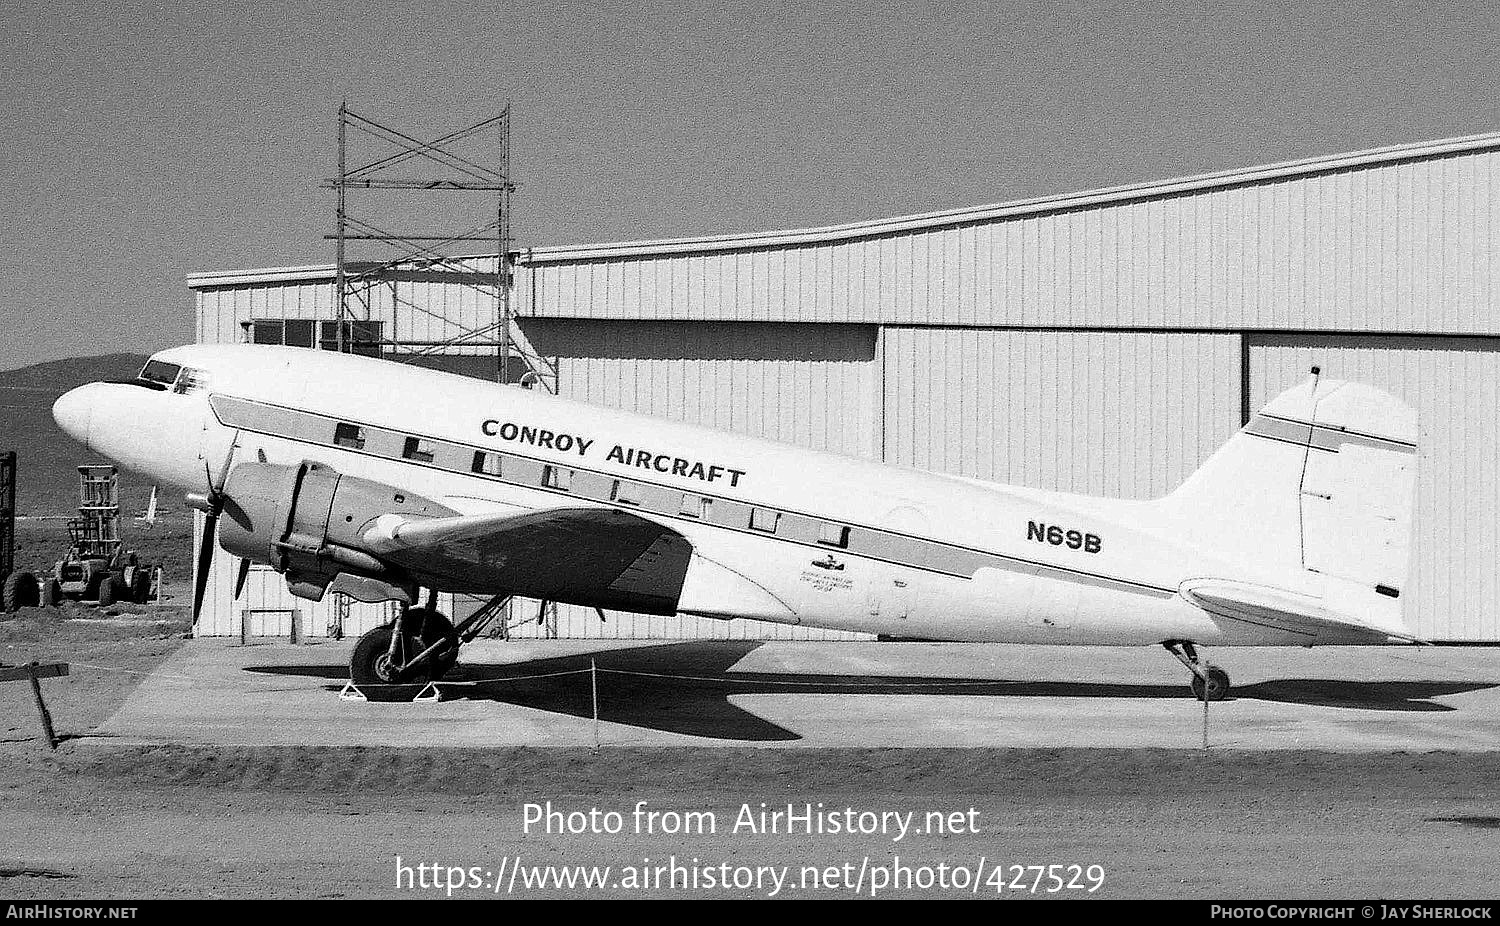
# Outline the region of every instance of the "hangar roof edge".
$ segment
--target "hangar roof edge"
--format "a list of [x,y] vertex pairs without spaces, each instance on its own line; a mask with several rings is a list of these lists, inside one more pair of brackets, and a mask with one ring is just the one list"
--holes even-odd
[[[521,264],[540,264],[808,245],[1069,210],[1243,185],[1402,161],[1431,158],[1500,147],[1500,131],[1461,137],[1397,145],[1357,152],[1330,155],[1171,179],[911,215],[810,228],[667,239],[523,248],[518,255]],[[195,273],[186,278],[191,289],[263,283],[328,280],[334,278],[334,265],[320,265]]]

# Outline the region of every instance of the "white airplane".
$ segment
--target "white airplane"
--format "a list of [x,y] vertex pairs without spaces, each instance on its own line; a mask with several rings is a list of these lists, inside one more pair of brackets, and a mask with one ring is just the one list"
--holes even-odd
[[[354,650],[350,676],[357,685],[411,688],[441,676],[509,596],[653,614],[760,620],[930,640],[1047,644],[1164,645],[1192,671],[1192,689],[1200,699],[1224,698],[1230,678],[1199,655],[1195,646],[1417,643],[1401,616],[1415,478],[1417,422],[1411,408],[1370,386],[1313,377],[1277,397],[1176,490],[1157,501],[1109,500],[989,483],[828,454],[376,359],[300,348],[194,345],[152,356],[134,382],[85,384],[56,400],[53,417],[91,450],[183,490],[207,519],[196,571],[195,622],[216,542],[241,559],[237,598],[250,562],[269,564],[284,575],[292,594],[316,601],[332,589],[365,601],[400,601],[404,617],[363,636]],[[432,607],[437,591],[491,595],[489,604],[455,627]]]

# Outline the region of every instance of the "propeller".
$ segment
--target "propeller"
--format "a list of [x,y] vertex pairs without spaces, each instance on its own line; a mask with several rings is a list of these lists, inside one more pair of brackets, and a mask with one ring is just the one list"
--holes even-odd
[[[216,479],[210,470],[205,459],[204,466],[208,492],[203,495],[191,494],[187,495],[187,504],[205,514],[202,538],[195,563],[195,581],[192,610],[193,622],[197,624],[203,603],[217,539],[216,531],[218,517],[222,511],[225,500],[224,490],[234,459],[235,445],[232,441]],[[236,599],[243,584],[244,566],[236,591]]]
[[247,579],[251,564],[251,560],[244,558],[240,558],[237,573],[234,592],[234,600],[238,601],[242,594]]

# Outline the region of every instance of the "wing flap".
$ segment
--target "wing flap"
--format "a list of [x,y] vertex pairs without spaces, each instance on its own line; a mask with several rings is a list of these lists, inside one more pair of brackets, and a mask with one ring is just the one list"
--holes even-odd
[[535,511],[490,513],[440,518],[408,519],[396,514],[379,517],[362,536],[369,550],[418,574],[443,578],[445,588],[494,594],[499,592],[566,603],[658,614],[674,614],[691,553],[691,545],[672,529],[629,512],[604,508],[559,508]]

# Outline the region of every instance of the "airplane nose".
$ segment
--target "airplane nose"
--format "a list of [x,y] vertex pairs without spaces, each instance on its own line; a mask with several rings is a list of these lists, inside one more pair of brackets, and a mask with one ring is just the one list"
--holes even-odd
[[91,455],[100,455],[119,465],[170,484],[201,492],[204,478],[204,464],[200,446],[205,430],[206,398],[144,388],[128,383],[94,382],[71,390],[54,401],[53,417],[61,429],[84,445]]
[[54,402],[52,413],[55,421],[63,431],[89,448],[89,441],[93,404],[90,395],[93,391],[93,383],[73,389],[65,393]]

